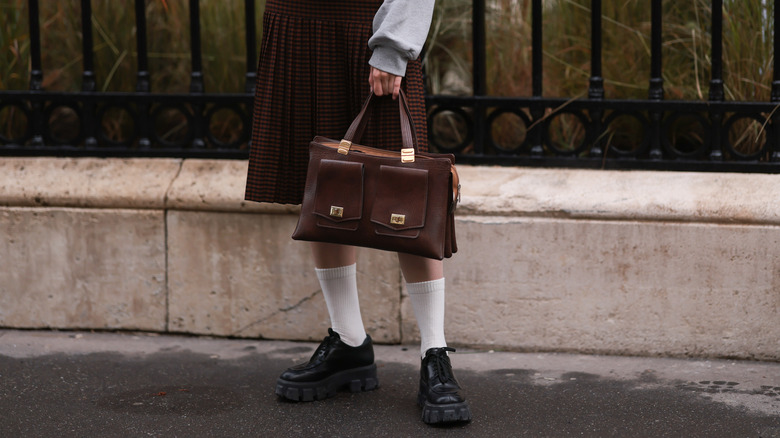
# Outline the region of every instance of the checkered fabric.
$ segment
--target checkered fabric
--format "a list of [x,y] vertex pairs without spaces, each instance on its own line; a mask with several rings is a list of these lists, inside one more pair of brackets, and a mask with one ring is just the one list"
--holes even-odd
[[[264,30],[259,60],[248,173],[245,198],[251,201],[290,204],[301,204],[308,160],[308,144],[316,134],[341,140],[369,93],[369,61],[371,52],[366,43],[372,33],[372,20],[382,0],[267,0],[263,23]],[[401,141],[398,102],[383,96],[377,104],[360,144],[400,151]],[[421,64],[418,60],[410,62],[402,86],[407,94],[420,149],[427,151],[427,129]]]

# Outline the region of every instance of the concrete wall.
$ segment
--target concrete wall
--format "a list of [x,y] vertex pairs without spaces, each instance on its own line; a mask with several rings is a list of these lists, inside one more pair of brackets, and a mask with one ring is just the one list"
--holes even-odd
[[[780,360],[780,176],[764,175],[494,168],[459,166],[464,193],[456,226],[461,251],[445,263],[447,283],[447,336],[451,344],[491,348],[624,354],[726,357]],[[8,158],[0,160],[0,326],[26,328],[128,329],[278,339],[320,340],[329,324],[306,244],[290,240],[298,207],[249,203],[242,201],[246,162],[234,161],[155,159],[88,159]],[[364,320],[374,340],[384,343],[415,343],[418,334],[394,255],[360,248],[358,274]]]

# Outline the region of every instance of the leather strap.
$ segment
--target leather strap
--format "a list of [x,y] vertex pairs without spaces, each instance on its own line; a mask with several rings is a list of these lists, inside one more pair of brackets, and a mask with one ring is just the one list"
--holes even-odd
[[[401,90],[398,97],[400,122],[403,148],[413,149],[415,154],[419,153],[417,137],[414,129],[412,120],[405,93]],[[369,111],[373,110],[372,102],[376,101],[376,97],[372,91],[364,103],[359,113],[353,121],[343,139],[353,143],[359,143],[364,131],[370,116]]]

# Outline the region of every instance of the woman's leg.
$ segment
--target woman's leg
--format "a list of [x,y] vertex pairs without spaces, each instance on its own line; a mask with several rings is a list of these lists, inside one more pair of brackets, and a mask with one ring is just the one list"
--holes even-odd
[[312,242],[311,246],[315,264],[315,268],[330,315],[332,328],[328,330],[328,334],[317,348],[308,362],[288,368],[277,380],[275,394],[293,401],[308,401],[319,400],[335,395],[335,391],[347,389],[353,392],[374,390],[378,383],[371,337],[366,335],[361,318],[356,283],[355,248],[346,246]]
[[442,261],[407,254],[399,253],[398,257],[400,266],[407,284],[410,299],[421,334],[421,357],[424,357],[427,351],[432,348],[440,348],[447,347],[444,332],[445,286]]
[[409,283],[414,283],[440,279],[444,277],[443,268],[443,261],[402,253],[398,253],[399,263],[405,280]]
[[399,262],[406,281],[411,303],[420,329],[421,339],[421,361],[420,382],[418,394],[418,403],[422,408],[422,418],[425,423],[436,424],[455,422],[467,422],[472,419],[468,403],[460,392],[461,388],[454,375],[448,353],[455,350],[446,346],[444,331],[444,288],[443,265],[441,261],[398,253]]
[[356,255],[355,248],[350,246],[316,242],[312,242],[311,247],[317,276],[321,286],[330,317],[333,331],[337,333],[345,344],[355,347],[360,346],[367,338],[360,311],[356,278]]
[[314,261],[315,267],[319,269],[325,269],[334,268],[351,265],[356,263],[356,254],[355,247],[351,246],[318,242],[311,242],[310,244]]

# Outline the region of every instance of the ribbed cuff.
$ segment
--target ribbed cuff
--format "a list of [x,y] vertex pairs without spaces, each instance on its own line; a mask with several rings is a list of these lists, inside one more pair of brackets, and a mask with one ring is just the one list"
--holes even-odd
[[356,275],[356,264],[341,267],[324,269],[315,268],[316,274],[319,280],[328,280],[332,279],[343,278]]
[[370,65],[382,71],[403,77],[405,76],[408,62],[403,53],[388,47],[377,46],[373,51],[372,55],[369,61]]
[[407,289],[409,294],[426,294],[441,291],[439,290],[444,290],[445,282],[445,278],[440,278],[440,279],[422,282],[414,283],[407,283]]

